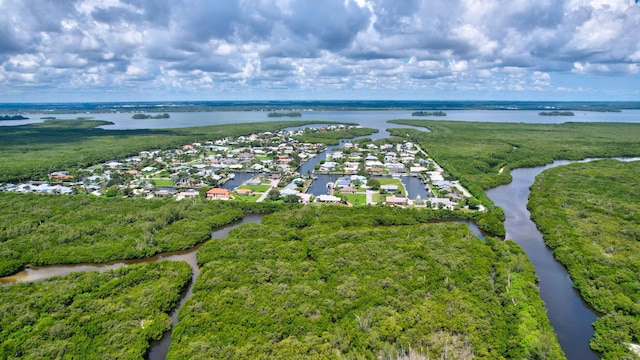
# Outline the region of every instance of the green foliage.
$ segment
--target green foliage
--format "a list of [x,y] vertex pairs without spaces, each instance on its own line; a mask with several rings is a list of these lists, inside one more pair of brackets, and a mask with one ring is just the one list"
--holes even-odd
[[[228,202],[200,201],[176,201],[113,198],[100,198],[85,196],[63,196],[36,194],[0,193],[0,201],[3,205],[0,209],[0,276],[8,275],[19,270],[27,263],[42,265],[93,262],[105,262],[110,260],[148,257],[161,252],[187,249],[210,238],[211,230],[243,218],[243,205]],[[255,209],[267,209],[263,206]]]
[[640,260],[637,256],[640,252],[640,179],[640,162],[627,163],[609,160],[586,163],[579,163],[547,170],[538,176],[532,188],[529,205],[532,217],[543,234],[546,243],[552,248],[557,259],[567,267],[575,285],[586,302],[605,316],[595,322],[595,335],[591,342],[592,348],[602,353],[604,359],[630,358],[626,343],[640,343],[640,285],[637,280],[640,269]]
[[275,117],[300,117],[303,115],[299,112],[293,111],[291,112],[272,112],[268,114],[268,117],[274,118]]
[[[416,120],[394,120],[390,122],[425,127],[432,131],[427,133],[418,130],[394,129],[391,134],[406,137],[407,134],[452,175],[457,178],[476,196],[486,200],[483,191],[511,181],[509,170],[524,167],[540,166],[558,159],[576,160],[591,157],[640,156],[640,124],[624,123],[575,123],[553,124],[495,123]],[[504,167],[504,172],[498,171]]]
[[478,218],[478,225],[493,234],[503,236],[505,232],[502,223],[504,216],[501,209],[494,206],[483,191],[511,181],[510,169],[538,166],[551,162],[555,159],[566,159],[575,160],[593,157],[640,156],[640,124],[622,123],[575,123],[553,124],[493,123],[420,120],[393,120],[392,123],[427,127],[431,132],[426,132],[410,129],[392,129],[391,133],[396,136],[411,139],[418,144],[439,164],[454,177],[488,208],[487,213]]
[[175,306],[191,278],[191,268],[186,262],[160,262],[126,266],[112,271],[78,273],[34,283],[21,283],[3,287],[0,293],[0,358],[43,359],[67,358],[72,359],[142,359],[148,349],[150,341],[160,339],[163,333],[171,328],[171,320],[168,314]]
[[180,321],[174,330],[168,359],[199,358],[318,358],[396,358],[412,354],[438,358],[446,354],[453,358],[477,358],[559,359],[564,358],[550,326],[536,288],[533,268],[520,248],[515,243],[491,240],[484,242],[473,236],[464,225],[452,223],[423,224],[431,213],[381,207],[364,207],[356,208],[321,206],[280,212],[264,217],[262,224],[250,224],[234,229],[227,238],[205,244],[198,252],[201,274],[194,288],[194,294],[180,311]]
[[226,125],[172,129],[116,130],[107,130],[96,127],[110,124],[108,121],[79,120],[48,120],[44,122],[17,126],[5,127],[0,134],[0,170],[0,183],[26,179],[46,178],[47,174],[64,169],[71,169],[83,167],[112,159],[122,158],[147,150],[172,148],[197,141],[213,140],[230,136],[234,137],[255,132],[274,131],[287,127],[304,125],[315,123],[311,121],[285,121]]
[[158,114],[157,115],[143,114],[137,113],[139,114],[134,114],[132,117],[132,119],[166,119],[170,118],[170,115],[168,113]]
[[280,199],[281,195],[280,191],[279,191],[276,189],[271,189],[267,195],[267,199],[271,200],[272,201],[276,201]]
[[574,116],[575,114],[571,111],[544,111],[537,114],[540,116]]
[[328,145],[338,145],[340,139],[350,139],[356,137],[370,135],[379,132],[379,130],[370,128],[350,128],[338,131],[317,131],[313,130],[307,131],[302,135],[293,137],[294,139],[304,143],[320,143]]
[[381,183],[378,179],[372,178],[367,180],[367,185],[371,187],[372,190],[380,190],[381,184]]
[[25,117],[21,115],[0,115],[0,121],[9,120],[26,120],[30,118],[26,117]]
[[447,116],[446,112],[440,111],[435,111],[431,112],[427,111],[415,111],[417,112],[412,112],[411,116],[426,116],[424,117],[431,116],[435,116],[440,117]]

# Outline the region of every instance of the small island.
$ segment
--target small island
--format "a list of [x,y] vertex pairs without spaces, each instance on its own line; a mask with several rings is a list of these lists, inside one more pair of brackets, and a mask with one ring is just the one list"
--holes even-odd
[[168,113],[165,113],[156,115],[142,114],[134,114],[132,117],[132,119],[166,119],[170,118],[170,115]]
[[268,114],[268,117],[300,117],[303,115],[299,112],[272,112]]
[[542,111],[544,112],[539,112],[538,116],[574,116],[574,113],[571,111],[552,111],[548,112]]
[[422,111],[412,112],[412,116],[436,116],[441,117],[446,116],[448,115],[444,112],[442,111],[428,112]]
[[21,115],[0,115],[0,121],[5,120],[27,120],[30,119]]

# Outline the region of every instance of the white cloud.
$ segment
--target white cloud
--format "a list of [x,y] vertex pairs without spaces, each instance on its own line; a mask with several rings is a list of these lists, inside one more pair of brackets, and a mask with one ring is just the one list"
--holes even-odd
[[640,48],[640,7],[627,0],[427,0],[328,0],[320,2],[301,0],[232,0],[221,2],[202,0],[0,0],[0,61],[0,91],[19,94],[22,87],[40,83],[41,98],[56,92],[49,84],[67,84],[70,93],[101,92],[108,89],[124,93],[133,88],[150,98],[157,94],[192,94],[202,87],[214,95],[216,91],[267,93],[291,89],[293,97],[303,90],[317,92],[350,89],[377,89],[383,94],[402,89],[408,91],[438,88],[495,93],[508,89],[524,92],[550,90],[557,76],[568,75],[582,82],[589,76],[639,76]]

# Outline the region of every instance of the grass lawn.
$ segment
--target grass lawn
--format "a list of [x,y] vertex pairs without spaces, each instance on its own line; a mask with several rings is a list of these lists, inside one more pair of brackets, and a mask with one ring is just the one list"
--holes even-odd
[[242,185],[237,188],[238,189],[250,189],[257,193],[263,193],[269,191],[270,187],[270,185]]
[[385,185],[394,184],[396,185],[403,186],[400,180],[396,178],[383,177],[381,178],[376,177],[375,179],[379,181],[381,185]]
[[157,186],[174,186],[176,182],[170,179],[151,179],[149,180]]
[[386,193],[385,195],[377,193],[375,193],[372,195],[372,199],[374,203],[384,203],[386,199]]
[[261,195],[260,194],[244,195],[240,195],[234,194],[235,201],[248,202],[256,202]]
[[364,194],[340,194],[340,196],[345,196],[347,199],[347,201],[355,206],[361,206],[366,205],[366,195]]

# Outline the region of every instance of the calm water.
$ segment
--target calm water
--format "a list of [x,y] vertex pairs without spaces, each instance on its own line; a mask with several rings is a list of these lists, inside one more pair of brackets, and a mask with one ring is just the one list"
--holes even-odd
[[401,177],[400,179],[404,186],[407,191],[409,198],[415,200],[419,196],[423,200],[429,197],[424,184],[422,182],[419,177]]
[[[417,117],[411,116],[412,111],[408,110],[395,111],[390,109],[382,111],[310,111],[302,112],[303,116],[294,120],[342,121],[359,123],[364,126],[377,128],[383,130],[387,128],[397,128],[402,126],[385,123],[389,119],[433,119],[455,121],[499,122],[548,123],[579,122],[640,122],[640,110],[626,110],[616,113],[574,111],[575,115],[570,117],[560,116],[550,117],[538,116],[539,111],[517,110],[457,110],[447,111],[447,117]],[[78,117],[87,117],[114,122],[114,125],[103,126],[107,129],[119,130],[136,129],[188,127],[252,122],[283,121],[283,118],[269,118],[266,112],[233,111],[231,112],[184,112],[170,113],[171,119],[151,119],[137,120],[131,119],[132,113],[59,114],[54,116],[60,119],[74,119]],[[11,126],[44,121],[39,118],[52,115],[50,114],[28,114],[29,120],[0,121],[0,126]]]
[[594,332],[591,325],[596,319],[596,314],[584,303],[579,295],[575,290],[566,270],[561,264],[554,259],[552,252],[544,242],[542,236],[531,219],[526,206],[530,192],[529,188],[533,183],[537,175],[546,169],[570,163],[566,161],[557,161],[548,165],[534,168],[516,169],[511,172],[513,179],[512,183],[489,190],[487,194],[494,203],[504,209],[506,217],[505,223],[506,233],[506,238],[516,241],[524,250],[535,267],[539,282],[540,294],[545,304],[551,324],[554,328],[561,346],[568,359],[596,359],[600,358],[589,349],[589,342]]
[[237,187],[241,185],[255,176],[259,174],[256,173],[238,172],[234,172],[234,178],[229,180],[222,185],[222,188],[232,191],[233,190]]

